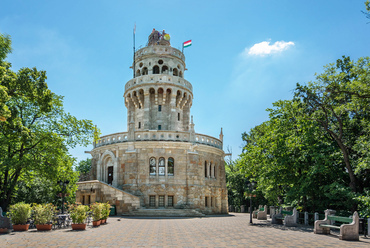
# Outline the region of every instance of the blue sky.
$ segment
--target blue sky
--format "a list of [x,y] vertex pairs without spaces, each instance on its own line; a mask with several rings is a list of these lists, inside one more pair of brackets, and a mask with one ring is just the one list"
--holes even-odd
[[[164,30],[171,35],[171,46],[181,49],[181,43],[192,38],[193,45],[185,50],[187,70],[184,77],[193,84],[194,99],[191,113],[194,117],[196,132],[218,137],[222,126],[224,131],[224,151],[231,147],[234,159],[240,154],[242,145],[241,134],[266,120],[269,116],[265,109],[271,107],[274,101],[292,98],[292,92],[297,82],[304,83],[315,79],[313,74],[322,72],[324,65],[334,62],[343,55],[349,56],[353,59],[370,55],[370,23],[361,12],[364,8],[364,0],[261,1],[176,1],[154,1],[150,0],[132,1],[22,1],[2,1],[0,11],[0,32],[12,35],[13,52],[8,58],[15,70],[24,67],[36,67],[47,72],[49,88],[57,94],[64,96],[64,109],[80,119],[91,119],[101,130],[103,135],[126,131],[126,110],[123,97],[125,83],[132,78],[133,38],[133,27],[136,22],[136,48],[144,46],[152,29]],[[71,154],[80,160],[90,156],[83,151],[91,150],[93,146],[71,150]]]

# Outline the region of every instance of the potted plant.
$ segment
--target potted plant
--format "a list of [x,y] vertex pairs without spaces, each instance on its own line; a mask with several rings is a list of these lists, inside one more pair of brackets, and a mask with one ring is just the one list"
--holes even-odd
[[86,228],[86,224],[87,212],[89,209],[89,207],[84,205],[70,205],[69,209],[71,220],[72,218],[72,229],[75,230],[85,230]]
[[107,202],[108,203],[103,203],[102,206],[102,224],[105,224],[110,213],[110,207],[111,207],[109,203]]
[[56,210],[55,206],[53,204],[49,203],[50,204],[35,204],[33,207],[33,216],[34,222],[38,231],[44,231],[51,230],[52,228],[52,221],[55,214]]
[[29,227],[29,224],[27,224],[27,221],[31,214],[31,208],[30,204],[27,204],[23,202],[21,202],[10,206],[8,215],[11,219],[11,221],[13,225],[13,230],[16,231],[27,231]]
[[90,207],[91,213],[92,211],[93,222],[93,226],[97,227],[98,226],[101,224],[102,212],[102,204],[100,203],[93,203]]

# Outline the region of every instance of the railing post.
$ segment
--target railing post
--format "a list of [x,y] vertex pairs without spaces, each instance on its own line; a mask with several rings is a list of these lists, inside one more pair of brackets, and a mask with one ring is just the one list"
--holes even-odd
[[309,222],[308,217],[308,212],[304,212],[304,224],[307,225],[308,225]]
[[319,220],[319,213],[315,212],[314,215],[314,221]]
[[367,232],[367,236],[370,237],[370,218],[368,218],[367,221],[368,225]]

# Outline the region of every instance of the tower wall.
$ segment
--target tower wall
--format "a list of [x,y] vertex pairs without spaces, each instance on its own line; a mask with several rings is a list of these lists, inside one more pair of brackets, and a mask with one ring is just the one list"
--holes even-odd
[[184,57],[180,51],[169,46],[161,45],[154,45],[143,48],[136,52],[134,65],[135,71],[135,78],[127,82],[124,95],[126,107],[130,110],[127,115],[128,120],[133,120],[135,124],[135,130],[166,130],[189,131],[190,110],[192,103],[193,96],[191,84],[183,78],[185,67]]

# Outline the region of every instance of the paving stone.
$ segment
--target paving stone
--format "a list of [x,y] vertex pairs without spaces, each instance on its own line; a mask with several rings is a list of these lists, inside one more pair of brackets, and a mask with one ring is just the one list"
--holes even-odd
[[103,225],[97,228],[88,227],[86,231],[73,231],[69,229],[61,229],[48,232],[39,232],[32,230],[25,232],[16,232],[0,235],[0,247],[99,247],[187,247],[191,248],[206,247],[343,247],[347,248],[354,247],[370,247],[370,239],[360,236],[360,241],[356,242],[339,240],[338,236],[334,234],[328,235],[318,235],[313,233],[313,227],[298,226],[289,228],[279,225],[272,225],[270,221],[254,221],[255,225],[249,225],[249,213],[236,213],[227,217],[213,216],[201,218],[180,218],[122,217],[121,221],[117,221],[120,217],[110,218],[107,225]]

